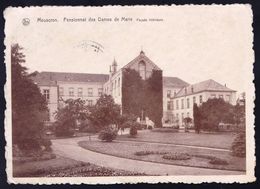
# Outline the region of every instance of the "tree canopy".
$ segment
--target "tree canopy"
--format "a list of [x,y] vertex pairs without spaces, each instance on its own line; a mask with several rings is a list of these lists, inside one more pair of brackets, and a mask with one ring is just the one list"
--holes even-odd
[[90,111],[91,111],[89,118],[93,123],[94,124],[100,128],[103,128],[108,126],[111,124],[115,124],[117,125],[120,118],[120,113],[121,109],[119,105],[115,104],[115,103],[111,95],[107,95],[105,94],[100,97],[97,102],[91,109]]
[[220,97],[219,99],[215,98],[214,99],[210,99],[206,102],[202,103],[203,104],[199,107],[200,123],[201,129],[206,130],[218,130],[218,126],[220,122],[229,123],[234,123],[233,108],[233,106],[222,99]]
[[24,49],[17,44],[13,44],[11,47],[11,77],[12,99],[12,134],[13,144],[17,144],[19,148],[23,149],[34,148],[40,148],[38,143],[42,137],[43,122],[46,117],[47,109],[47,104],[45,99],[41,93],[37,85],[31,80],[26,67],[22,65],[25,61],[25,56],[22,51]]

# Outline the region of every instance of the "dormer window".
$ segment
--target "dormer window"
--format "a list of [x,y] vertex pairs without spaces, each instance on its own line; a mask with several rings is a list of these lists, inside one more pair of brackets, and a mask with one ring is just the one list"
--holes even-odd
[[146,66],[144,61],[141,61],[139,64],[139,73],[142,79],[145,80],[146,78]]

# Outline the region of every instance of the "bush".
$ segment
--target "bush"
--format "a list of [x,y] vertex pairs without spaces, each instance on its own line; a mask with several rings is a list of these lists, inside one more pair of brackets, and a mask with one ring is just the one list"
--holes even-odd
[[103,141],[110,142],[111,142],[115,139],[117,135],[117,131],[114,130],[110,128],[105,128],[107,129],[102,130],[99,134],[98,138]]
[[137,134],[137,129],[136,125],[132,125],[130,128],[130,132],[129,130],[130,133],[129,133],[131,137],[135,137]]
[[51,147],[52,143],[49,139],[42,139],[40,143],[41,143],[42,146],[44,146],[45,150],[50,152],[51,151],[52,151]]
[[172,160],[186,160],[191,159],[191,156],[189,154],[185,153],[179,153],[175,152],[177,153],[166,154],[162,157],[165,159]]
[[95,133],[97,133],[98,132],[98,128],[96,127],[95,126],[90,120],[86,120],[82,122],[81,123],[79,129],[80,132]]
[[246,146],[245,142],[246,142],[245,136],[245,132],[242,131],[238,133],[232,144],[232,155],[239,157],[245,157],[246,155]]
[[57,137],[72,136],[74,135],[74,130],[71,128],[75,128],[75,124],[74,126],[75,123],[71,122],[55,122],[55,134]]
[[208,162],[211,164],[220,165],[228,165],[228,162],[225,160],[219,158],[213,157],[215,158],[210,158],[212,159]]
[[17,144],[17,145],[20,150],[23,151],[39,151],[41,148],[40,141],[41,141],[40,139],[32,138],[26,138],[22,140]]
[[148,126],[148,129],[151,130],[154,128],[152,126]]

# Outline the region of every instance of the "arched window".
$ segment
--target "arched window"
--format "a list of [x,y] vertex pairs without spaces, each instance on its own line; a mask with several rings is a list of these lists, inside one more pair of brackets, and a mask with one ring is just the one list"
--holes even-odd
[[146,79],[146,67],[145,62],[141,61],[139,64],[139,73],[142,79]]

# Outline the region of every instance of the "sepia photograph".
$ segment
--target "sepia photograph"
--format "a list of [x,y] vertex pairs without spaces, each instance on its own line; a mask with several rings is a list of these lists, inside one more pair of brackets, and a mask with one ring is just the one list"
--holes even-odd
[[136,6],[70,7],[10,7],[5,10],[5,62],[7,69],[7,83],[5,87],[5,96],[7,105],[5,125],[7,172],[9,183],[49,184],[64,183],[76,184],[85,183],[89,184],[181,182],[188,183],[215,182],[231,183],[236,182],[243,183],[255,181],[254,170],[255,164],[254,117],[253,111],[254,105],[253,65],[254,61],[252,23],[252,13],[250,5],[236,4],[230,5]]

